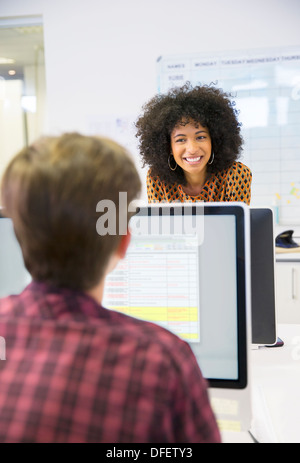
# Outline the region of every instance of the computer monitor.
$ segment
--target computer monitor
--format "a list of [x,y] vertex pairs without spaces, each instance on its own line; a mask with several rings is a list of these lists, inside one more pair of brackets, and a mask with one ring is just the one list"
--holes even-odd
[[277,341],[276,318],[275,276],[275,245],[273,227],[273,211],[269,208],[250,208],[251,244],[251,270],[252,326],[252,343],[255,345],[275,345]]
[[216,388],[242,389],[247,386],[247,349],[248,337],[247,312],[249,308],[249,276],[250,268],[249,245],[248,209],[243,204],[223,203],[188,204],[182,205],[177,203],[165,205],[150,205],[140,208],[138,213],[131,219],[132,240],[125,259],[121,261],[115,270],[107,276],[103,302],[103,306],[143,319],[160,324],[184,339],[189,343],[210,386]]
[[31,280],[31,277],[25,268],[22,253],[14,232],[13,225],[11,219],[3,217],[0,211],[0,297],[4,297],[11,294],[19,294]]

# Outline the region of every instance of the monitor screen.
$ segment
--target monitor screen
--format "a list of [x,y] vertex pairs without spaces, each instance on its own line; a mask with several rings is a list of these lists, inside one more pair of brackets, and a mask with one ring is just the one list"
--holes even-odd
[[252,343],[260,345],[271,345],[275,344],[277,340],[276,319],[275,287],[275,243],[273,229],[273,214],[271,209],[267,208],[250,208],[251,244],[251,271],[252,325]]
[[197,205],[151,205],[140,208],[139,213],[132,217],[130,224],[132,239],[125,259],[120,262],[114,271],[107,276],[103,302],[104,307],[120,311],[135,317],[156,323],[170,330],[189,343],[198,361],[204,376],[212,387],[243,389],[247,384],[247,335],[246,319],[247,303],[246,285],[248,260],[246,249],[246,224],[245,215],[249,212],[244,206],[231,203],[206,203]]
[[5,218],[0,214],[0,297],[2,297],[13,294],[19,294],[31,280],[31,277],[25,268],[22,253],[14,232],[13,225],[11,219]]

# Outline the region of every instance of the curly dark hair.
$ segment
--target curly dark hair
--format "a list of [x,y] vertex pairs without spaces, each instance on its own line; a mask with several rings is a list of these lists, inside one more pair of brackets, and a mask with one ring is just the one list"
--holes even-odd
[[214,161],[211,165],[207,165],[207,171],[211,173],[219,172],[231,166],[239,157],[242,150],[243,139],[240,133],[240,124],[238,120],[238,111],[234,108],[235,102],[231,100],[231,94],[226,93],[212,85],[194,86],[188,82],[181,87],[174,88],[165,94],[158,94],[147,102],[143,107],[143,113],[135,123],[137,130],[136,136],[139,140],[139,148],[144,168],[147,164],[153,176],[159,176],[160,180],[170,184],[178,183],[185,184],[184,172],[179,166],[175,171],[171,171],[168,165],[168,159],[171,152],[171,146],[170,135],[174,128],[183,120],[187,123],[194,121],[208,128],[211,138],[214,155]]

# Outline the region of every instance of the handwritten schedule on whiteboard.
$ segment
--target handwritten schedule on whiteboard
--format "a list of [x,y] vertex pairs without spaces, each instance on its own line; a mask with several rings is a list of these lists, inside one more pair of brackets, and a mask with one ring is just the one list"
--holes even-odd
[[157,62],[158,78],[158,91],[162,93],[175,86],[180,86],[189,81],[194,85],[212,84],[231,94],[238,110],[244,142],[244,149],[241,160],[252,169],[253,176],[251,206],[276,206],[279,211],[279,223],[284,224],[300,224],[300,46],[299,48],[280,49],[253,50],[207,54],[191,54],[167,56],[160,57]]

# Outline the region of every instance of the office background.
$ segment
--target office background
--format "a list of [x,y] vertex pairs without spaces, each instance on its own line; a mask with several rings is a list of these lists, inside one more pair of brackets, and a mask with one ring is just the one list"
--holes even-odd
[[[101,129],[111,134],[115,133],[128,142],[129,124],[140,112],[143,104],[157,92],[157,57],[175,54],[196,53],[211,53],[232,50],[239,52],[249,49],[262,49],[300,46],[299,20],[300,16],[300,0],[215,0],[211,2],[200,0],[191,0],[187,3],[179,0],[0,0],[0,19],[40,15],[42,19],[45,51],[45,78],[46,99],[42,101],[44,118],[42,127],[37,127],[37,131],[54,134],[72,130],[91,132]],[[284,349],[262,349],[254,351],[251,360],[254,365],[254,382],[263,393],[261,402],[267,410],[277,442],[299,442],[299,383],[300,268],[299,253],[295,261],[287,255],[284,261],[277,262],[279,322],[285,326],[279,333],[285,343]],[[12,128],[9,134],[10,145],[4,145],[7,155],[13,155],[15,150],[20,148],[16,129]],[[1,123],[1,104],[0,100],[0,172],[6,161],[3,157]],[[133,134],[129,143],[139,167],[139,161]],[[258,410],[265,412],[258,401]],[[142,177],[146,173],[141,169]]]
[[[239,52],[249,49],[260,49],[300,46],[299,20],[300,14],[300,0],[254,0],[250,2],[243,0],[217,0],[212,3],[201,0],[192,0],[187,4],[177,0],[113,0],[109,1],[99,0],[54,0],[50,2],[45,0],[1,0],[0,5],[0,18],[42,15],[45,51],[46,95],[43,127],[39,127],[39,131],[54,134],[75,129],[86,133],[101,132],[118,138],[133,152],[142,177],[145,178],[145,170],[141,169],[132,123],[140,112],[143,104],[157,92],[157,57],[166,55],[192,53],[211,53],[232,50]],[[16,144],[12,144],[11,152],[19,148]]]

